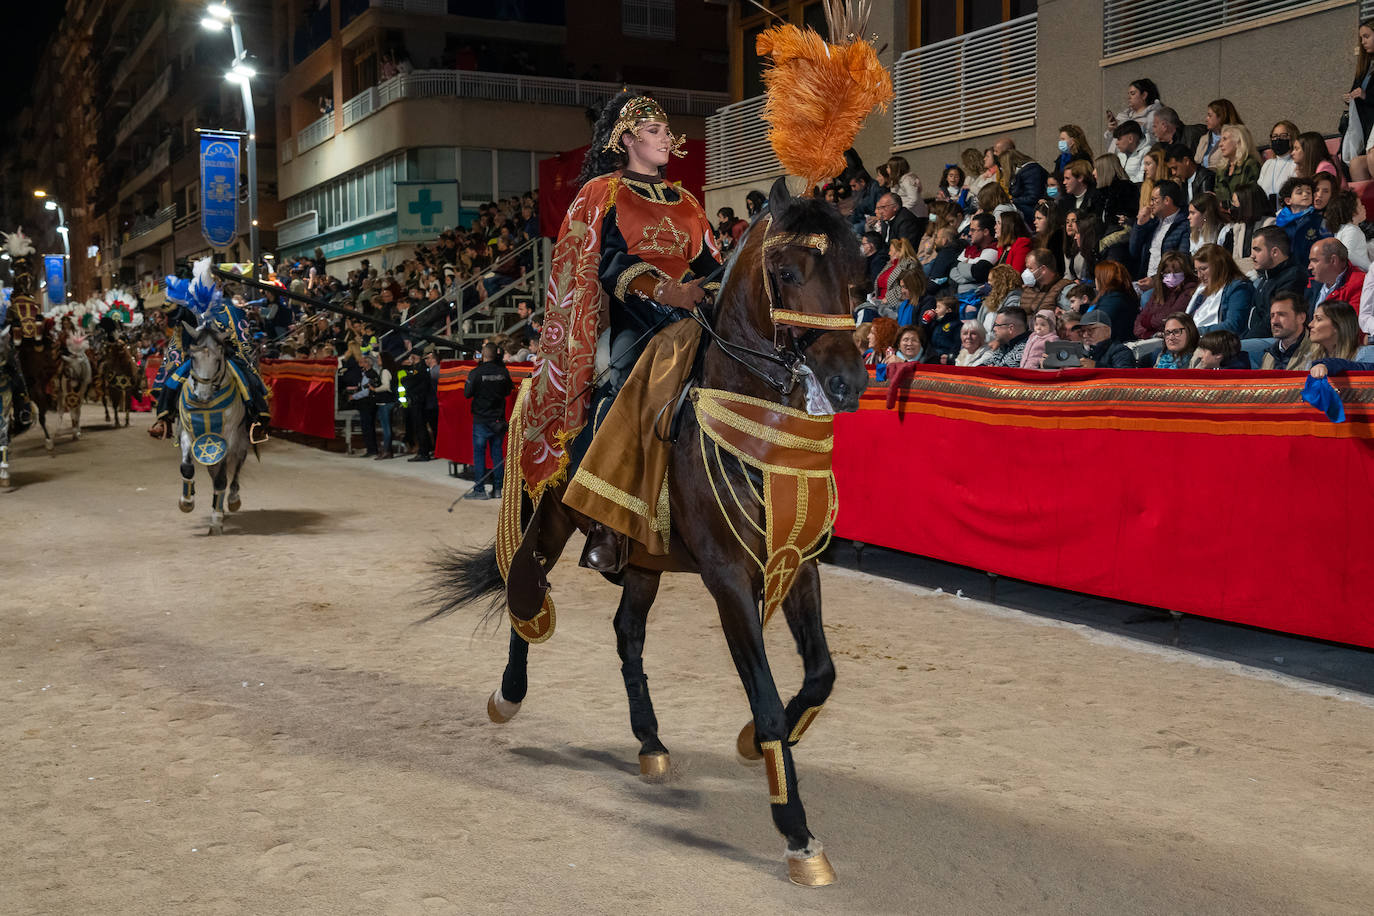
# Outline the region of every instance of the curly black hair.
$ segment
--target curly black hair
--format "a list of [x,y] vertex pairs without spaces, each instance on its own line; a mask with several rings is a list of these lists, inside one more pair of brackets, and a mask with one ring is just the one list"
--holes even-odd
[[629,157],[618,144],[612,150],[604,148],[611,139],[610,135],[626,102],[638,96],[626,90],[618,93],[605,103],[595,121],[592,138],[575,185],[580,188],[592,179],[626,167]]

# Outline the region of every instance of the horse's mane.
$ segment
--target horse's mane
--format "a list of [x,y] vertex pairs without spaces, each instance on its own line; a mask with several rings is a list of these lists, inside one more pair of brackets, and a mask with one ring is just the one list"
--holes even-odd
[[[722,289],[728,285],[741,253],[747,248],[752,234],[766,230],[802,234],[821,234],[829,241],[825,257],[842,277],[856,278],[861,268],[861,257],[857,240],[850,226],[833,206],[821,199],[809,197],[794,197],[780,213],[772,213],[771,208],[764,208],[754,216],[727,260],[722,278]],[[766,218],[771,214],[773,218],[770,224]]]

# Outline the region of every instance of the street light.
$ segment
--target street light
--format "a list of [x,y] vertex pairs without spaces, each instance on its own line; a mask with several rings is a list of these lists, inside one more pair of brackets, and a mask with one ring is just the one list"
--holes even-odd
[[53,198],[43,189],[35,189],[32,194],[35,198],[44,200],[44,208],[49,211],[55,211],[58,215],[58,225],[55,230],[61,236],[65,255],[68,263],[70,263],[70,248],[68,236],[68,229],[65,223],[65,218],[63,210],[59,202]]
[[225,3],[210,3],[205,10],[207,14],[202,20],[202,27],[212,31],[221,31],[227,23],[230,29],[234,50],[234,62],[226,78],[240,85],[247,136],[246,154],[248,162],[248,180],[250,231],[250,246],[254,277],[260,260],[260,249],[258,223],[258,199],[255,113],[251,89],[251,78],[256,75],[255,69],[250,65],[244,48],[241,30],[230,8]]

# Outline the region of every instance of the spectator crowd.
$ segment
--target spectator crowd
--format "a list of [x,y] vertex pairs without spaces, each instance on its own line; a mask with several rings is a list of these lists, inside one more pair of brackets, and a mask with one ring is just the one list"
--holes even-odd
[[[1106,367],[1307,369],[1320,359],[1352,360],[1374,327],[1374,272],[1369,272],[1374,231],[1362,199],[1374,145],[1374,85],[1374,29],[1362,24],[1353,83],[1340,132],[1329,139],[1281,114],[1259,141],[1235,105],[1224,97],[1209,102],[1195,123],[1167,104],[1152,79],[1137,79],[1128,86],[1124,107],[1095,128],[1062,124],[1053,160],[1037,162],[1005,135],[985,149],[968,148],[927,187],[900,155],[869,170],[851,150],[847,169],[818,192],[848,219],[859,239],[867,270],[851,292],[859,346],[882,379],[890,365],[910,361],[1023,368]],[[746,225],[730,209],[720,210],[717,239],[728,250]],[[749,215],[763,205],[762,194],[752,193]]]

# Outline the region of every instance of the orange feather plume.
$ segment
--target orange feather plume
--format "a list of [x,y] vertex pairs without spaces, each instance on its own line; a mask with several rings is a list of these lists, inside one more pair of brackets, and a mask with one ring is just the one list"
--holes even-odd
[[844,155],[867,117],[875,108],[885,109],[893,96],[892,80],[871,45],[851,31],[840,44],[830,44],[814,30],[784,24],[761,33],[756,40],[757,54],[771,58],[771,66],[762,74],[767,94],[762,117],[770,124],[769,141],[779,160],[788,172],[806,179],[808,189],[845,169]]

